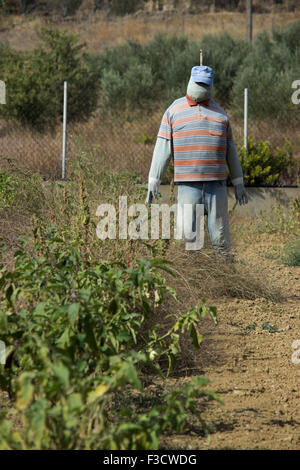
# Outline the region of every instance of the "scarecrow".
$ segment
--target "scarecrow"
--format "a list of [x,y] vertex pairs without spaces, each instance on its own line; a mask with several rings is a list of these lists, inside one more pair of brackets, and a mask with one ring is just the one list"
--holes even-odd
[[178,224],[184,224],[185,239],[191,241],[195,233],[196,215],[196,204],[203,204],[205,213],[207,217],[207,226],[211,242],[216,252],[231,259],[231,251],[228,210],[226,165],[227,165],[235,192],[236,201],[241,205],[249,203],[244,184],[242,168],[232,134],[231,125],[225,111],[212,99],[213,81],[213,69],[207,66],[200,65],[192,68],[186,96],[180,98],[174,101],[164,113],[158,134],[149,174],[148,185],[148,191],[146,203],[150,204],[157,196],[160,183],[170,161],[174,162],[174,182],[178,187],[178,208],[184,211],[185,204],[191,205],[190,215],[178,218]]

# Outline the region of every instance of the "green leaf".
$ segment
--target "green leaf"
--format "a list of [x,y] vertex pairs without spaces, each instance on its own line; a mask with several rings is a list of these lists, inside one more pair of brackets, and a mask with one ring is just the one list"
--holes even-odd
[[32,372],[26,372],[22,373],[18,380],[17,385],[18,388],[17,393],[16,405],[20,410],[24,410],[28,407],[32,400],[33,399],[34,389],[32,382],[35,376],[36,375]]
[[68,318],[70,323],[73,328],[78,318],[80,308],[80,304],[78,303],[74,303],[68,306]]
[[101,397],[108,391],[109,387],[107,384],[99,384],[96,389],[90,392],[88,395],[87,403],[90,404],[97,400],[97,399]]
[[203,339],[203,337],[200,333],[197,328],[193,323],[190,327],[190,335],[192,340],[192,344],[198,349],[200,348],[200,345]]
[[67,397],[67,402],[69,407],[72,412],[79,412],[83,404],[81,394],[77,393],[73,393]]
[[58,339],[56,342],[57,346],[63,349],[64,349],[70,346],[70,334],[71,332],[69,328],[66,328],[63,333]]
[[209,307],[209,313],[215,325],[219,324],[218,323],[217,314],[217,308],[213,306],[211,307]]
[[69,386],[69,378],[70,374],[68,369],[64,364],[60,362],[53,365],[53,370],[57,378],[58,378],[62,385],[67,386]]

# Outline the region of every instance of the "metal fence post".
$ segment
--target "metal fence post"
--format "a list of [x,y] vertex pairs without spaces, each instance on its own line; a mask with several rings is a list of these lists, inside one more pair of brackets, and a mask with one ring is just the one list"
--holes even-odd
[[244,93],[244,146],[247,151],[248,149],[248,88],[245,88]]
[[66,163],[67,143],[67,81],[65,81],[64,84],[64,90],[63,111],[63,138],[62,157],[62,179],[63,181],[66,177]]
[[6,104],[6,86],[4,81],[0,80],[0,104]]
[[5,365],[6,359],[6,349],[5,344],[4,342],[0,340],[0,363],[1,365]]

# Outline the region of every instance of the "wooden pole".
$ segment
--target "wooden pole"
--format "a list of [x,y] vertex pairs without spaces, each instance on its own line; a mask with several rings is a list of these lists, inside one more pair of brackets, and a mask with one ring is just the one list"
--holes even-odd
[[252,13],[252,0],[247,0],[247,38],[250,43],[252,42],[252,32],[253,28]]
[[200,50],[200,66],[204,65],[203,64],[203,52],[204,51]]

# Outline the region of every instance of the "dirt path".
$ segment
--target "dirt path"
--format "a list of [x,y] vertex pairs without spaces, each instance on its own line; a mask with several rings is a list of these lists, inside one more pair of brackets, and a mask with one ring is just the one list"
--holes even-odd
[[[286,300],[277,303],[261,298],[254,300],[247,300],[219,298],[214,303],[218,308],[219,325],[211,328],[205,334],[198,362],[199,372],[212,380],[211,389],[217,391],[225,402],[223,406],[211,406],[204,415],[212,430],[210,440],[191,430],[187,435],[167,438],[164,444],[169,447],[200,449],[300,449],[300,364],[294,364],[292,360],[293,349],[291,344],[296,340],[300,340],[300,267],[284,267],[277,261],[268,256],[268,252],[274,247],[274,240],[266,238],[251,246],[240,244],[237,248],[237,257],[240,262],[251,266],[252,270],[263,272],[267,280],[282,288]],[[175,379],[176,386],[185,379]],[[271,333],[270,326],[277,330]]]

